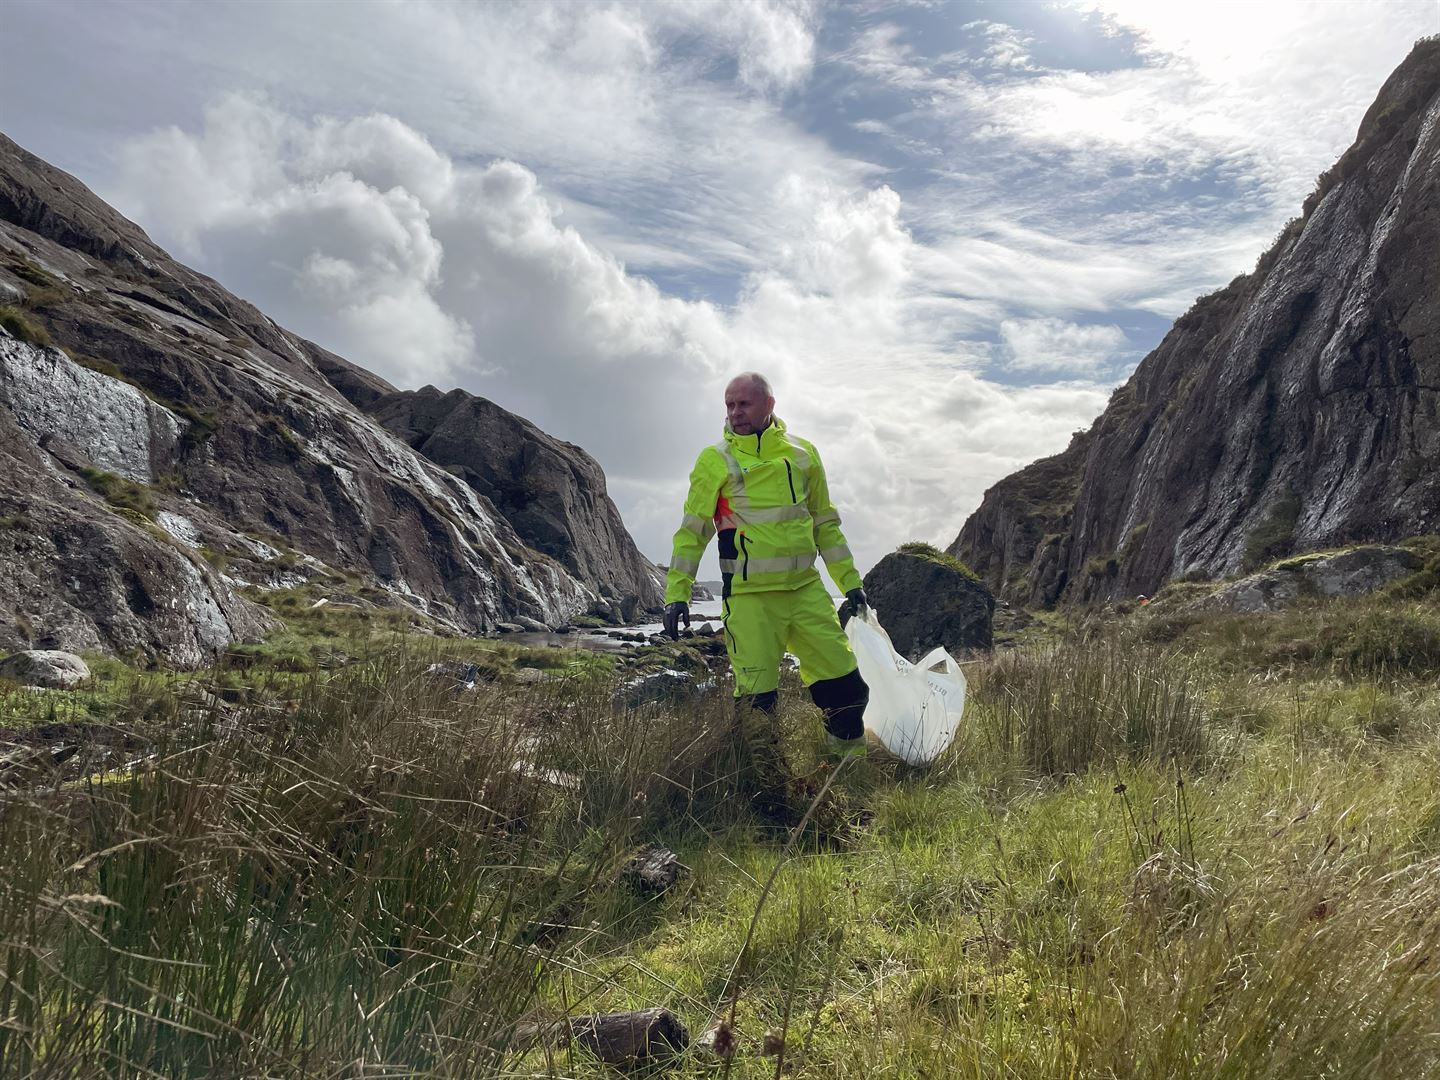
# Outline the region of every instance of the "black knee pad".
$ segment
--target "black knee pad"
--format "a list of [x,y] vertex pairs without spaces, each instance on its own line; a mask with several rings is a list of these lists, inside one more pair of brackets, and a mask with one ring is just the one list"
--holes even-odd
[[773,715],[777,709],[778,701],[778,689],[753,695],[742,695],[735,698],[736,709],[750,708]]
[[869,698],[868,688],[857,669],[836,679],[816,681],[809,688],[812,699],[825,715],[825,724],[827,732],[841,739],[855,739],[863,734],[863,714]]

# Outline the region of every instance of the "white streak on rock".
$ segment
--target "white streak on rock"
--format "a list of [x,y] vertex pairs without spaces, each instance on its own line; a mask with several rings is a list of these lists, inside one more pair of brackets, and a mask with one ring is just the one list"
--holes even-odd
[[81,452],[95,467],[140,482],[152,482],[158,468],[174,462],[184,422],[130,385],[76,364],[58,349],[37,347],[0,335],[0,403],[10,408],[21,428],[42,448],[49,440],[60,439]]

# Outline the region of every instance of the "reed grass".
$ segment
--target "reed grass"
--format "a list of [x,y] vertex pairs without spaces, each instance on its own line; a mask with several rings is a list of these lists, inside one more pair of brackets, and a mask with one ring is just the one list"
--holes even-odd
[[[402,640],[331,669],[205,673],[199,683],[235,689],[230,702],[196,693],[191,679],[113,670],[73,702],[123,750],[77,780],[33,779],[0,787],[0,1076],[614,1076],[580,1049],[516,1037],[539,1020],[666,1005],[697,1034],[733,1012],[734,1056],[682,1055],[671,1076],[1298,1077],[1440,1076],[1440,693],[1424,659],[1430,608],[1396,609],[1415,628],[1401,665],[1378,644],[1397,637],[1366,607],[1318,617],[1346,647],[1276,663],[1298,624],[1198,623],[1160,642],[1136,627],[1071,634],[970,667],[972,696],[961,738],[933,767],[919,772],[871,761],[835,777],[817,753],[818,714],[788,685],[780,718],[786,753],[816,801],[807,827],[788,838],[751,812],[741,795],[727,699],[618,709],[612,668],[558,656],[541,684],[511,680],[518,653],[470,693],[425,672],[457,644]],[[672,847],[692,873],[659,898],[635,892],[618,874],[626,856],[648,841]],[[28,708],[36,695],[6,688],[0,710]]]

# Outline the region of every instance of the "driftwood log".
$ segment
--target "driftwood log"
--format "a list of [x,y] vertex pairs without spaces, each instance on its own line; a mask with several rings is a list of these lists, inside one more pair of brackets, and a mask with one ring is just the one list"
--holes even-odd
[[621,878],[643,893],[656,895],[669,891],[688,870],[671,850],[655,845],[649,845],[627,861],[621,872]]
[[595,1015],[521,1024],[517,1029],[512,1045],[523,1048],[540,1043],[553,1045],[572,1040],[607,1064],[624,1068],[662,1062],[684,1051],[689,1045],[689,1034],[683,1022],[667,1009],[657,1007],[635,1011]]
[[576,1042],[593,1053],[604,1062],[614,1065],[632,1065],[663,1060],[684,1051],[689,1045],[688,1031],[680,1020],[666,1008],[651,1008],[637,1011],[576,1018],[571,1021],[571,1031]]

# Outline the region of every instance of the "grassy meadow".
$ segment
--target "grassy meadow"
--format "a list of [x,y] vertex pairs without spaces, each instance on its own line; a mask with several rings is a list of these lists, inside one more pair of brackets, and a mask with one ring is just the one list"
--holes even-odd
[[[67,694],[0,686],[0,726],[21,747],[65,731],[89,747],[65,764],[17,752],[0,773],[0,1076],[597,1077],[617,1075],[578,1046],[545,1036],[568,1016],[665,1006],[697,1037],[721,1024],[720,1052],[693,1050],[655,1071],[674,1077],[1440,1077],[1440,594],[1311,604],[1274,616],[1174,615],[1163,600],[1142,612],[1061,624],[968,667],[971,695],[962,737],[931,769],[914,771],[871,759],[834,772],[819,758],[819,716],[791,684],[779,717],[807,821],[788,833],[754,814],[742,792],[724,692],[675,706],[615,707],[620,668],[611,656],[415,635],[395,619],[362,619],[278,598],[288,629],[209,672],[175,675],[99,663],[91,685]],[[672,848],[690,871],[673,890],[650,897],[622,879],[625,860],[651,842]],[[469,692],[425,669],[447,657],[476,663],[482,680]],[[656,649],[654,665],[700,667],[697,653]]]

